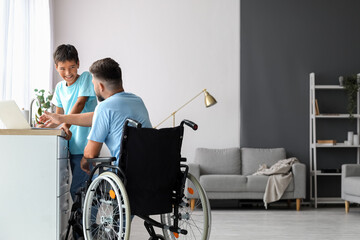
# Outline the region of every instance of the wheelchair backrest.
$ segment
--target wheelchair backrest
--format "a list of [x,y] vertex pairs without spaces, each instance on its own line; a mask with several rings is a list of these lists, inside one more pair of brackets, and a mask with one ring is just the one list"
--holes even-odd
[[166,213],[172,211],[172,200],[173,192],[177,186],[180,172],[181,149],[183,134],[183,126],[171,128],[158,129],[146,128],[136,128],[129,126],[125,126],[123,134],[122,147],[120,155],[120,168],[124,171],[126,179],[126,188],[129,196],[131,212],[132,214],[141,216]]

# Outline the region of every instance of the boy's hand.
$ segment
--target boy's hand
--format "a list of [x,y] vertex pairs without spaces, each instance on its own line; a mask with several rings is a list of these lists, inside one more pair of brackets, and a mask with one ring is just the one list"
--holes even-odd
[[62,123],[61,118],[60,120],[61,116],[60,114],[52,113],[45,111],[43,115],[41,116],[40,116],[39,120],[44,123],[44,127],[48,127],[50,124],[54,124],[58,125]]
[[65,137],[66,140],[70,140],[72,136],[72,133],[66,124],[63,124],[61,128],[59,129],[62,129],[65,133],[66,134]]

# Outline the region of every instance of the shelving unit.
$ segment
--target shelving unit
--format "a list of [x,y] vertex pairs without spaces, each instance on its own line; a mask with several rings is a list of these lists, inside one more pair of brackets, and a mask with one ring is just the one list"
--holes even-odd
[[[310,73],[310,175],[310,199],[313,203],[315,208],[317,208],[318,204],[324,204],[343,203],[340,197],[318,197],[318,189],[321,187],[318,182],[319,178],[330,177],[337,177],[341,182],[341,173],[322,173],[318,168],[319,161],[327,161],[324,159],[319,159],[317,149],[337,149],[341,148],[356,149],[356,161],[355,159],[350,163],[355,163],[359,164],[360,149],[360,145],[346,145],[343,143],[338,143],[334,145],[318,144],[317,141],[317,119],[326,119],[326,121],[335,121],[331,119],[345,119],[349,118],[349,114],[337,113],[322,114],[316,115],[315,107],[315,103],[316,95],[317,90],[327,90],[331,91],[335,90],[340,91],[344,90],[344,87],[337,85],[315,85],[315,73]],[[360,120],[359,101],[359,92],[357,98],[357,112],[353,115],[356,122],[356,133],[359,133]],[[341,164],[349,163],[351,162],[344,162]]]

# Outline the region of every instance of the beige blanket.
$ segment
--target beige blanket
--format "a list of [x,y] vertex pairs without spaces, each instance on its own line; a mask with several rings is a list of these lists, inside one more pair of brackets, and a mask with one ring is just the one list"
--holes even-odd
[[276,201],[280,199],[288,186],[292,180],[292,174],[290,171],[293,164],[299,162],[297,158],[290,158],[288,159],[280,160],[269,168],[264,164],[260,165],[260,168],[252,175],[264,175],[269,176],[268,180],[263,199],[266,210],[267,208],[267,204]]

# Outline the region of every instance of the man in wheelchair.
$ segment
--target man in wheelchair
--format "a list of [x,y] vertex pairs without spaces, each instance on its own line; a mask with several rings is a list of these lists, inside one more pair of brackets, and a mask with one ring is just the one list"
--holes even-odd
[[[130,233],[131,215],[136,215],[145,220],[144,224],[152,239],[208,239],[210,232],[210,223],[211,219],[210,208],[205,192],[199,183],[188,171],[188,166],[180,163],[185,160],[180,155],[184,123],[196,130],[197,126],[189,121],[183,121],[180,126],[174,128],[160,129],[152,129],[147,110],[142,100],[135,95],[124,91],[122,84],[121,70],[117,62],[109,58],[105,58],[94,62],[90,68],[92,74],[95,91],[100,103],[93,113],[62,115],[46,113],[39,119],[48,123],[67,123],[75,125],[92,127],[81,163],[82,169],[90,175],[87,185],[83,191],[76,194],[78,198],[72,209],[71,224],[82,230],[85,239],[129,239]],[[105,142],[113,158],[98,158],[102,145]],[[154,221],[149,215],[161,214],[161,222]],[[161,228],[164,236],[155,233],[153,226]],[[95,172],[100,174],[93,179]],[[91,172],[90,165],[95,165]]]

